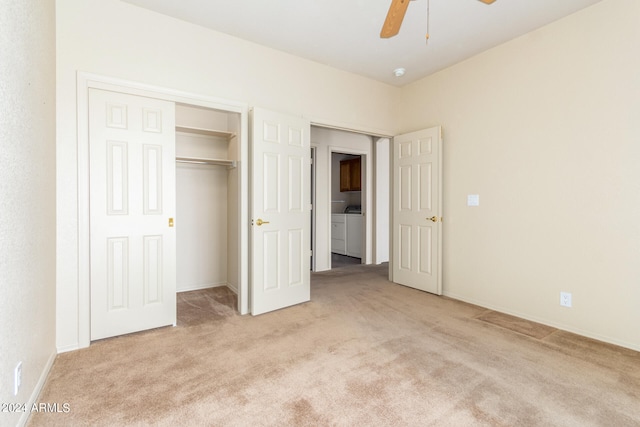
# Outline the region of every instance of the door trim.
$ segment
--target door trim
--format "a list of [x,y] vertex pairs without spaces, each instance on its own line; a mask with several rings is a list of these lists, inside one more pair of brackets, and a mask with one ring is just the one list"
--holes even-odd
[[89,192],[89,108],[88,89],[94,88],[159,99],[231,112],[240,114],[240,159],[239,163],[241,196],[240,201],[240,244],[238,258],[240,262],[238,298],[240,314],[249,313],[249,286],[248,278],[249,266],[248,262],[249,254],[248,245],[241,242],[248,242],[249,230],[249,194],[248,163],[248,113],[249,109],[247,104],[130,81],[79,71],[77,71],[76,99],[77,113],[77,155],[78,185],[77,191],[78,211],[78,349],[90,346],[90,231]]
[[310,165],[311,173],[311,192],[310,196],[311,210],[310,238],[311,240],[311,263],[310,268],[312,272],[316,271],[316,231],[316,223],[317,219],[316,214],[317,209],[316,206],[316,185],[317,179],[316,170],[317,162],[316,158],[317,150],[317,146],[310,145],[311,159],[311,167]]

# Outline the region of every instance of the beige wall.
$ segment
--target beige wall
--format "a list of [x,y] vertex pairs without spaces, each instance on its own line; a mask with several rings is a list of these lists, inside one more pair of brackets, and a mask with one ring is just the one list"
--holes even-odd
[[58,185],[57,344],[60,351],[76,348],[79,342],[78,307],[78,208],[76,94],[76,72],[81,71],[244,103],[273,110],[304,115],[315,123],[328,124],[380,134],[391,134],[395,131],[392,112],[397,106],[397,88],[215,32],[114,0],[58,0],[56,4],[57,20],[57,96],[58,122],[57,137]]
[[[446,295],[640,350],[640,222],[640,189],[639,185],[640,145],[640,3],[636,0],[605,0],[592,7],[505,44],[402,89],[401,130],[405,132],[442,124],[444,135],[444,291]],[[559,292],[572,292],[573,309],[559,307]],[[467,194],[480,194],[480,207],[466,207]]]
[[[55,200],[55,10],[53,1],[31,0],[11,0],[3,2],[3,12],[0,16],[0,139],[2,146],[0,153],[0,204],[2,208],[0,234],[0,403],[31,404],[43,382],[56,354],[55,341],[55,229],[56,225]],[[29,413],[10,412],[0,412],[0,425],[24,424]],[[22,361],[22,385],[17,396],[13,396],[14,368]]]

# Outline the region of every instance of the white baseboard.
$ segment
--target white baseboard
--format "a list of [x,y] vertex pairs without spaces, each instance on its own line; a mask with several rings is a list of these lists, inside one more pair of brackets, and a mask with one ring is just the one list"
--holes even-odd
[[26,425],[30,416],[30,410],[33,406],[33,404],[37,402],[55,360],[57,353],[53,352],[50,356],[39,378],[26,406],[27,410],[23,413],[19,420],[17,426],[22,427]]
[[226,286],[233,292],[237,295],[238,295],[238,288],[237,284],[227,283]]
[[584,337],[627,348],[636,351],[640,351],[640,347],[636,344],[617,339],[612,337],[599,334],[588,331],[558,322],[547,319],[529,315],[503,307],[478,300],[472,298],[468,298],[448,292],[443,292],[443,296],[492,310],[510,315],[552,327],[579,335]]
[[229,285],[225,282],[222,282],[218,283],[212,283],[199,285],[195,285],[179,286],[177,290],[177,293],[192,291],[199,290],[207,289],[224,286],[228,286]]
[[57,353],[59,354],[77,350],[81,348],[76,344],[73,345],[69,345],[57,348]]

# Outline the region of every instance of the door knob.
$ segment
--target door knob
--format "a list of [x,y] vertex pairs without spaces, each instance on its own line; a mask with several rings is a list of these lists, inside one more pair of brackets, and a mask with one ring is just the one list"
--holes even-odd
[[263,221],[263,220],[259,218],[258,220],[257,218],[256,225],[260,226],[264,224],[269,224],[269,222],[267,221]]
[[168,226],[170,227],[174,227],[174,220],[173,218],[169,218],[168,222]]
[[438,221],[438,217],[437,216],[433,216],[431,218],[427,218],[425,219],[429,220],[433,222],[437,222]]

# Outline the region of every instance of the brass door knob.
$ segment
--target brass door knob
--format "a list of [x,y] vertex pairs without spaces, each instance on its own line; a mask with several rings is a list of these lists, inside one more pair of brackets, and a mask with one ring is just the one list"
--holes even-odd
[[264,221],[260,218],[256,220],[256,225],[260,226],[264,224],[269,224],[269,222],[268,221]]
[[432,216],[431,218],[427,218],[425,219],[429,220],[433,222],[438,222],[438,217],[436,216]]

